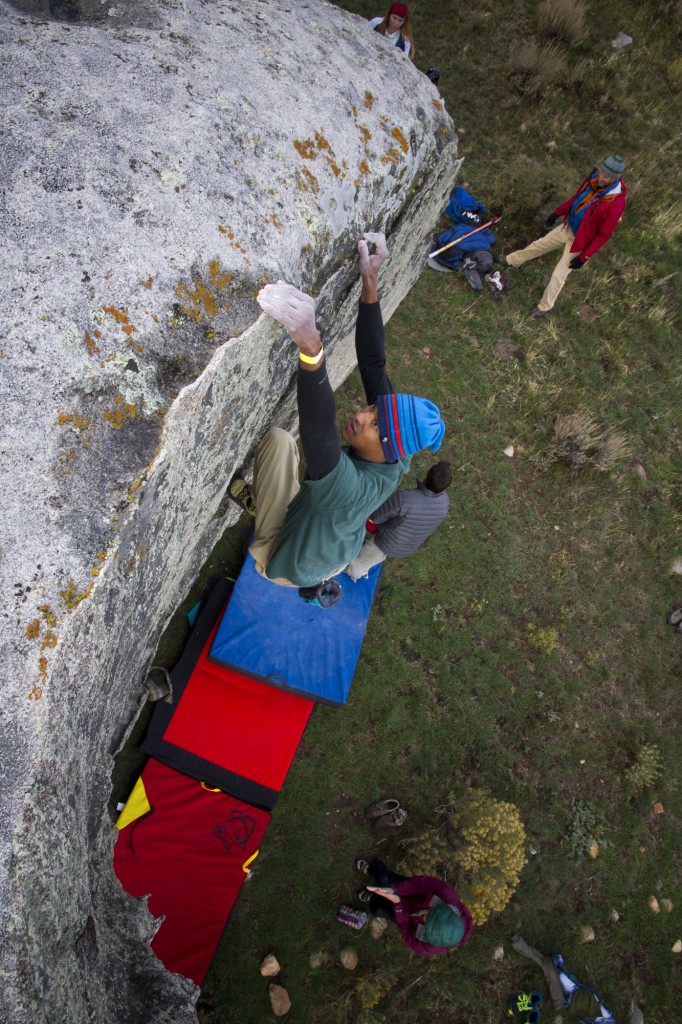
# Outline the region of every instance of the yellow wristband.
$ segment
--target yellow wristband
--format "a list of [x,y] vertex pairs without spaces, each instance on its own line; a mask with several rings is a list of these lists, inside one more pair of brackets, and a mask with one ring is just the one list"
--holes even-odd
[[301,361],[307,364],[312,365],[317,365],[324,356],[324,350],[322,345],[319,352],[316,357],[311,357],[306,355],[299,351],[299,357]]

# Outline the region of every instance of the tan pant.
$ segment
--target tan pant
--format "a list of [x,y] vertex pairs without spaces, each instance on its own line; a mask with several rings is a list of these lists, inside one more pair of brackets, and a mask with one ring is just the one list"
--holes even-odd
[[512,267],[517,267],[532,259],[564,246],[564,252],[553,272],[538,306],[541,311],[546,312],[552,309],[561,291],[570,272],[569,263],[576,254],[570,251],[575,237],[573,232],[567,224],[561,224],[556,226],[545,235],[533,242],[523,249],[513,252],[506,257],[507,264]]
[[374,566],[385,560],[386,556],[376,544],[372,536],[366,539],[360,552],[346,567],[347,574],[355,581],[367,577],[370,569]]
[[[252,494],[256,505],[255,538],[248,549],[255,560],[257,572],[263,575],[278,546],[280,532],[288,506],[299,490],[300,459],[296,443],[292,435],[279,428],[272,428],[261,441],[256,453]],[[283,577],[272,581],[281,585],[295,586]]]

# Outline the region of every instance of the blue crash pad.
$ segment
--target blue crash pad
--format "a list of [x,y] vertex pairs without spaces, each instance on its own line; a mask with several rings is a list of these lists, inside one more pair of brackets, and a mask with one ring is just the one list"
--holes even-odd
[[306,603],[299,595],[297,589],[276,585],[257,573],[252,555],[248,555],[234,588],[210,651],[210,659],[275,686],[320,702],[341,705],[346,703],[363,640],[382,565],[375,566],[366,579],[355,582],[343,572],[336,577],[342,588],[342,599],[330,610]]

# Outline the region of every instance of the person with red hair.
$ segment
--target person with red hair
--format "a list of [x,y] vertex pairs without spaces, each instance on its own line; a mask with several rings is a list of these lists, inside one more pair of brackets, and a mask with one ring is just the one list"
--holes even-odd
[[413,60],[414,56],[414,44],[408,7],[405,3],[396,2],[391,4],[385,16],[371,19],[370,25],[375,31],[384,36]]

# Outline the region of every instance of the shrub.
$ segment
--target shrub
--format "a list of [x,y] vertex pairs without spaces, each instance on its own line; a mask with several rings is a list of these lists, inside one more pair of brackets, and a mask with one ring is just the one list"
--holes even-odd
[[542,0],[538,8],[538,32],[541,37],[563,43],[569,47],[577,45],[584,41],[587,36],[586,13],[586,6],[583,0]]
[[538,628],[534,623],[528,623],[526,639],[529,646],[547,655],[548,656],[552,654],[556,647],[558,637],[557,630],[551,627]]
[[511,73],[522,91],[530,95],[538,95],[548,87],[563,82],[567,72],[567,61],[565,52],[555,41],[539,46],[535,41],[519,44],[512,52],[511,61]]
[[573,469],[589,464],[599,471],[609,471],[621,460],[630,454],[630,449],[627,439],[612,427],[603,427],[588,413],[581,412],[557,416],[554,425],[554,438],[546,450],[533,457],[533,461],[544,468],[559,460]]
[[401,867],[403,871],[452,878],[477,925],[484,924],[492,914],[504,910],[519,883],[519,874],[527,861],[525,853],[526,833],[517,808],[513,804],[495,799],[484,790],[468,789],[459,799],[450,794],[449,803],[437,810],[443,821],[426,829],[421,835],[402,844],[410,847]]
[[639,751],[632,765],[626,770],[625,775],[628,780],[638,791],[651,787],[662,772],[662,767],[660,751],[656,744],[646,744]]
[[580,860],[589,852],[591,846],[596,842],[603,848],[608,845],[604,835],[608,827],[604,815],[595,805],[588,801],[574,800],[572,805],[573,815],[565,838],[573,859]]

